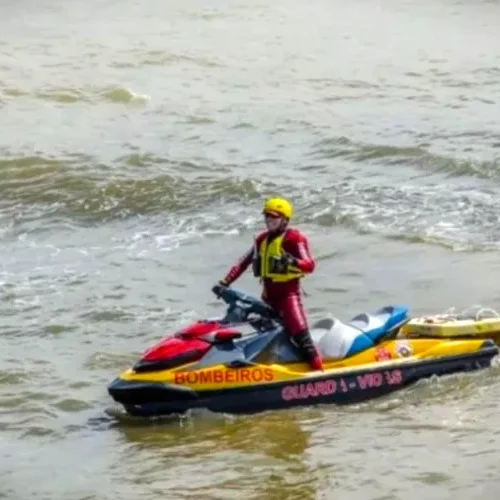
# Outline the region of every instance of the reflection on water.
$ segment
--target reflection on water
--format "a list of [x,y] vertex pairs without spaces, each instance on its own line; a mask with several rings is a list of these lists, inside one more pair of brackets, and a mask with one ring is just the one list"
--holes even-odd
[[[196,474],[190,473],[189,482],[170,489],[170,493],[182,498],[188,498],[188,494],[207,494],[207,482],[211,485],[208,490],[219,498],[229,498],[230,492],[236,495],[243,490],[247,492],[249,498],[316,498],[318,478],[308,462],[307,450],[311,447],[311,436],[314,429],[322,423],[322,411],[311,409],[304,412],[276,412],[240,417],[212,414],[204,411],[179,419],[175,417],[158,419],[146,423],[139,419],[124,417],[110,426],[118,434],[119,438],[135,454],[140,453],[144,464],[151,460],[155,467],[145,467],[137,481],[151,483],[156,476],[168,470],[168,476],[182,476],[186,469],[186,464],[196,460]],[[206,480],[211,473],[223,477],[219,480]]]

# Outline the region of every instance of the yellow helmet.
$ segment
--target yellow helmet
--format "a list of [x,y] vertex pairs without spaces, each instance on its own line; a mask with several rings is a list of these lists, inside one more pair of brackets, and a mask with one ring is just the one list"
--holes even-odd
[[284,217],[289,220],[291,219],[293,212],[293,208],[290,202],[284,199],[280,198],[271,198],[266,201],[263,208],[263,213],[269,213],[279,215]]

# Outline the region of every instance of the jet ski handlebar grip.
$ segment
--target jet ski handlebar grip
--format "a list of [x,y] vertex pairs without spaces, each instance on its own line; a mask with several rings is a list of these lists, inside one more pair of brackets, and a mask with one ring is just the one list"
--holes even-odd
[[216,284],[216,285],[212,287],[212,291],[216,296],[218,298],[222,298],[224,299],[223,295],[226,287],[220,284]]
[[225,286],[221,284],[216,284],[212,289],[212,291],[218,298],[222,298],[226,303],[230,305],[235,303],[239,300],[249,305],[252,311],[264,317],[279,320],[280,316],[273,308],[261,301],[236,290],[232,289],[228,286]]

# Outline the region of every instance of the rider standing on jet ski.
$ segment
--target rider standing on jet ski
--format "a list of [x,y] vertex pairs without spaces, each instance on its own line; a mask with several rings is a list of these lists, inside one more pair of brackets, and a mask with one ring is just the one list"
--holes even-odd
[[285,329],[291,340],[297,347],[302,355],[314,370],[323,370],[322,362],[311,337],[305,313],[302,305],[300,287],[300,278],[314,271],[315,263],[310,253],[308,241],[305,235],[297,230],[288,227],[293,211],[292,205],[286,200],[279,198],[272,198],[265,202],[263,210],[267,230],[256,235],[254,244],[238,261],[230,270],[224,279],[218,283],[223,286],[228,286],[237,279],[252,263],[255,276],[260,278],[263,284],[262,299],[281,314]]

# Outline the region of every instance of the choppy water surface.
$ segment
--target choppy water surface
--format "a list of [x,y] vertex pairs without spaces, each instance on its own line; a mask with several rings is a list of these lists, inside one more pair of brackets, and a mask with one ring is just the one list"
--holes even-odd
[[[215,2],[51,1],[43,2],[4,2],[0,7],[0,420],[0,498],[44,500],[230,498],[395,500],[495,498],[500,484],[496,455],[500,440],[498,426],[499,369],[422,384],[395,396],[354,408],[317,408],[244,417],[205,415],[145,425],[124,417],[106,394],[106,384],[163,333],[199,315],[214,314],[219,306],[209,289],[247,245],[260,225],[259,207],[265,196],[277,193],[291,197],[296,207],[296,222],[310,237],[319,268],[305,283],[307,307],[313,319],[329,311],[343,318],[390,302],[407,302],[415,314],[477,304],[499,307],[500,165],[500,72],[499,3],[495,1],[354,2],[338,1]],[[246,275],[237,285],[255,293],[258,285]]]

